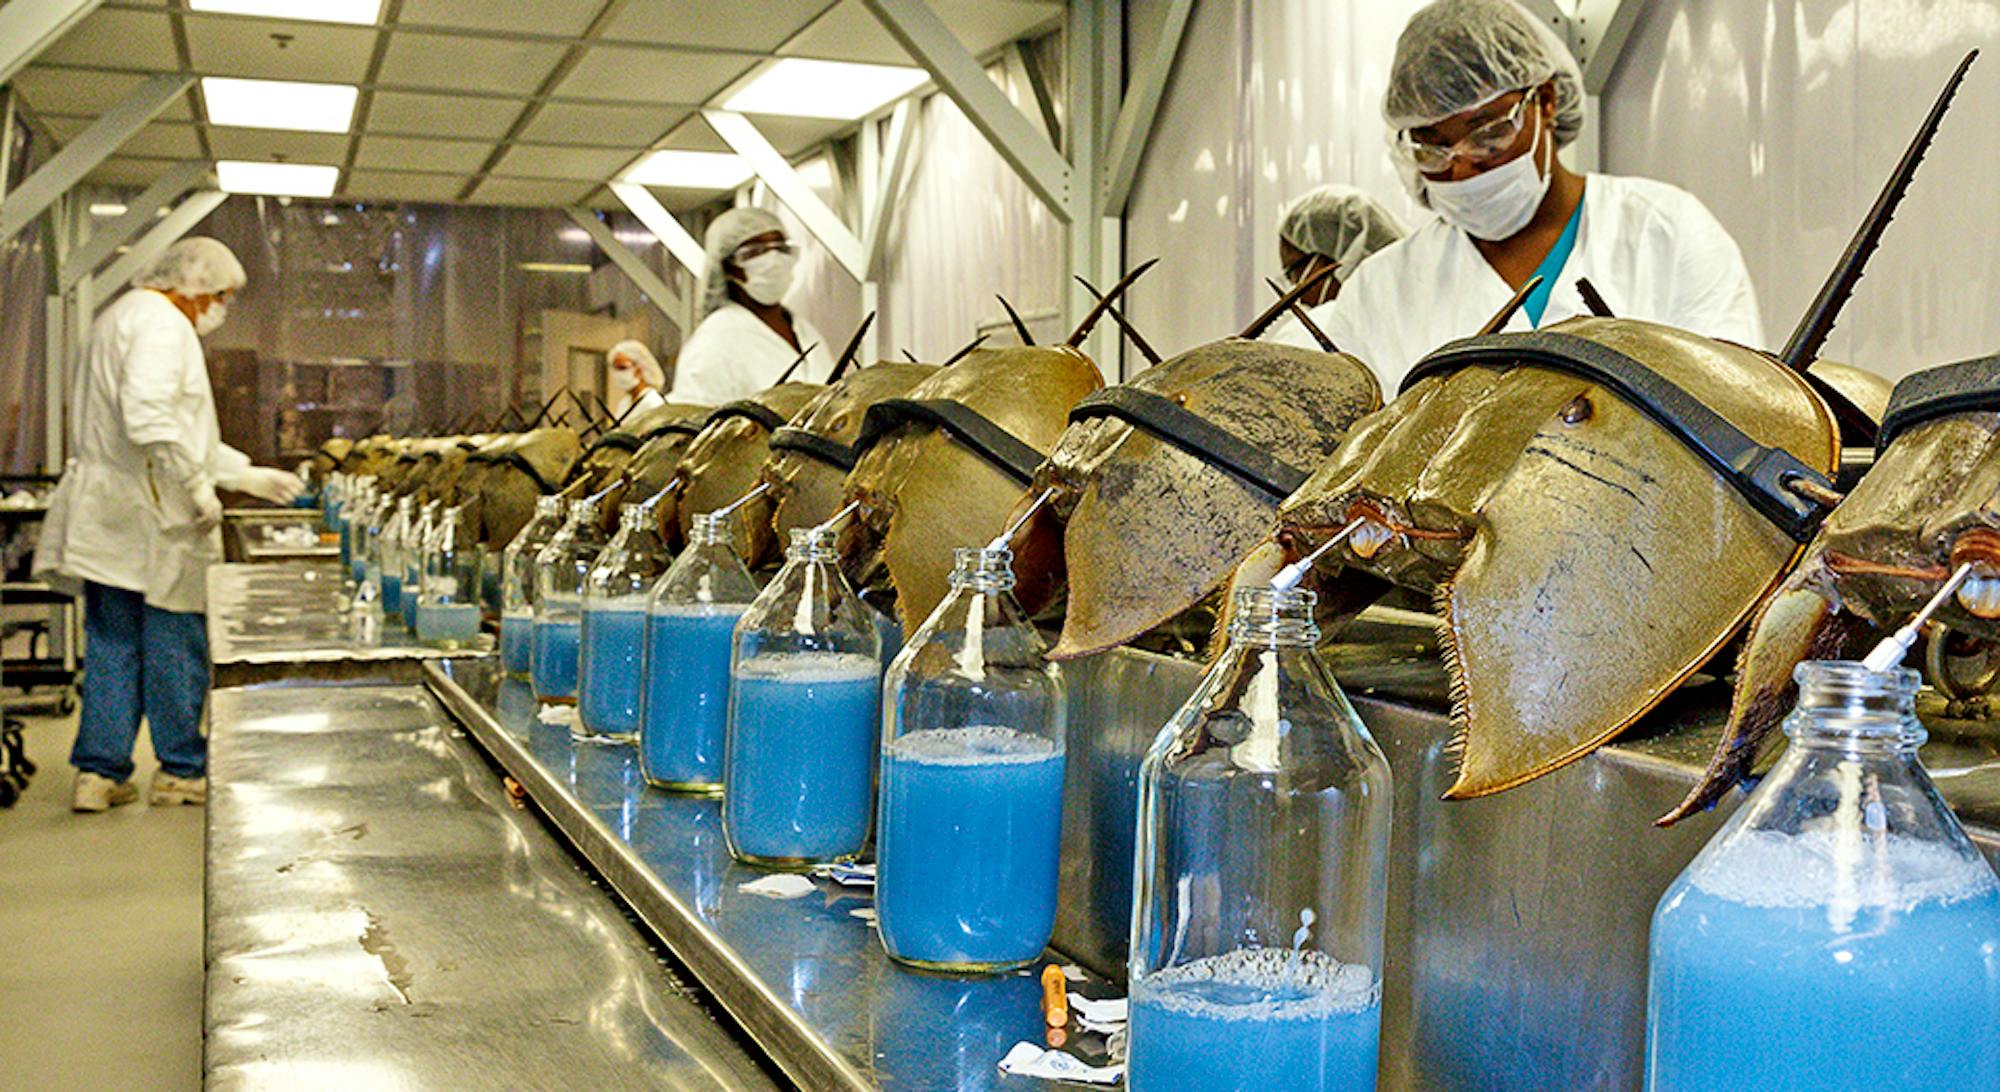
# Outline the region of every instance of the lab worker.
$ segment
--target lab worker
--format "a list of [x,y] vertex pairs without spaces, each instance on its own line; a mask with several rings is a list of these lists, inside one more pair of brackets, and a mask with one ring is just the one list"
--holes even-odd
[[702,318],[678,355],[670,398],[674,402],[718,406],[755,395],[779,380],[805,352],[805,360],[789,377],[795,381],[824,382],[832,372],[833,352],[808,321],[783,306],[797,262],[796,252],[776,215],[759,208],[734,208],[720,215],[706,230]]
[[47,515],[34,564],[34,571],[80,591],[84,599],[87,657],[77,738],[70,759],[76,769],[73,810],[96,813],[137,799],[132,751],[143,714],[159,764],[149,796],[153,805],[205,804],[206,743],[200,727],[209,671],[204,615],[206,569],[221,558],[217,488],[246,492],[278,505],[291,502],[304,484],[287,470],[254,467],[247,456],[223,443],[200,339],[223,324],[230,298],[247,280],[232,251],[216,240],[197,237],[177,242],[93,323],[68,424],[73,452]]
[[1506,328],[1510,332],[1538,328],[1589,311],[1576,285],[1587,278],[1616,316],[1651,321],[1755,347],[1766,345],[1755,294],[1738,245],[1696,197],[1664,181],[1571,171],[1556,154],[1575,139],[1585,122],[1584,92],[1577,62],[1547,25],[1510,0],[1437,0],[1414,14],[1398,41],[1382,104],[1396,159],[1412,191],[1438,218],[1364,261],[1336,298],[1311,314],[1338,346],[1374,367],[1391,397],[1414,362],[1449,341],[1472,335],[1535,275],[1544,281]]
[[661,390],[665,384],[664,372],[653,353],[637,340],[627,340],[614,345],[607,355],[608,384],[613,394],[609,409],[621,421],[633,414],[666,404]]
[[[1300,305],[1309,309],[1333,299],[1365,258],[1406,235],[1404,229],[1391,212],[1368,194],[1352,186],[1329,183],[1302,194],[1282,210],[1278,230],[1278,259],[1286,289],[1294,288],[1331,268],[1335,271],[1300,297]],[[1312,348],[1321,347],[1295,315],[1288,312],[1268,329],[1261,340]]]

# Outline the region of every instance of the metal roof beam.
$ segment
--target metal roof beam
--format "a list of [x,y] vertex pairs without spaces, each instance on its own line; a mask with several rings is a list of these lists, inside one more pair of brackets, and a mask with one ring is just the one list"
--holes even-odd
[[217,190],[201,190],[186,198],[126,253],[102,273],[91,279],[89,290],[94,304],[100,306],[122,290],[137,276],[152,265],[168,247],[183,237],[225,200],[226,194]]
[[635,183],[614,182],[609,184],[611,191],[642,224],[655,235],[670,254],[697,280],[703,277],[706,265],[705,248],[673,214],[664,207],[652,193],[643,186]]
[[1576,0],[1576,11],[1571,17],[1571,45],[1582,67],[1586,94],[1601,95],[1606,88],[1645,5],[1643,0]]
[[890,120],[885,144],[879,155],[879,173],[863,187],[869,201],[863,210],[863,241],[864,267],[869,271],[866,280],[879,275],[884,241],[889,223],[897,206],[901,179],[914,141],[914,100],[907,98],[897,103]]
[[100,0],[12,0],[0,8],[0,84],[6,83],[46,48],[99,6]]
[[743,115],[728,111],[709,109],[701,113],[711,128],[747,162],[769,189],[811,232],[843,268],[859,282],[868,278],[863,245],[843,220],[807,184],[778,149]]
[[1169,74],[1177,57],[1194,0],[1171,0],[1160,33],[1146,65],[1126,89],[1109,142],[1104,168],[1103,195],[1103,215],[1118,216],[1123,215],[1136,177],[1136,173],[1147,146]]
[[[10,239],[86,176],[183,93],[193,82],[191,77],[175,75],[154,76],[142,83],[4,198],[0,206],[0,242]],[[0,19],[12,8],[0,8]]]
[[621,242],[593,210],[570,207],[563,211],[591,238],[593,242],[619,270],[623,272],[661,313],[677,324],[687,303],[682,294],[675,291],[637,255]]
[[97,227],[87,240],[63,258],[58,280],[60,292],[67,293],[113,256],[115,250],[157,219],[160,212],[185,193],[208,180],[212,172],[206,163],[190,161],[176,164],[139,195],[127,202],[127,211],[116,219]]

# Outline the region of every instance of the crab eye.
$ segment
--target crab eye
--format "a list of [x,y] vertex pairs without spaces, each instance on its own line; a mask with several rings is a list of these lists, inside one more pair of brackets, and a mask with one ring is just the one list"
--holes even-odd
[[1580,394],[1564,407],[1560,414],[1561,421],[1569,425],[1578,425],[1591,418],[1593,411],[1593,406],[1588,397]]

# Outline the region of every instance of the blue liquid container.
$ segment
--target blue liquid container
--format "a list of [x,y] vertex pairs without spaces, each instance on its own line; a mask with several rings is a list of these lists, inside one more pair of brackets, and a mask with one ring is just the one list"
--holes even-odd
[[1060,669],[1046,659],[1047,646],[1013,596],[1012,552],[1004,548],[958,549],[949,593],[891,663],[884,682],[886,719],[879,793],[877,913],[884,950],[901,962],[944,972],[988,972],[1023,966],[1041,956],[1054,925],[1064,775],[1064,692]]
[[535,514],[503,550],[500,565],[500,608],[503,667],[509,676],[523,680],[529,680],[532,662],[532,638],[538,557],[564,524],[566,502],[560,495],[538,497]]
[[419,643],[450,650],[469,648],[479,643],[482,614],[476,597],[479,584],[482,553],[463,526],[464,508],[445,509],[439,520],[426,557],[414,629]]
[[2000,882],[1939,795],[1916,754],[1926,736],[1913,711],[1919,676],[1902,668],[1875,674],[1856,662],[1812,661],[1798,666],[1799,703],[1784,725],[1791,742],[1771,772],[1663,895],[1652,920],[1645,1087],[1654,1092],[1718,1088],[1846,1090],[2000,1089]]
[[1193,694],[1156,738],[1141,765],[1129,982],[1128,1079],[1136,1092],[1256,1089],[1372,1090],[1375,1082],[1392,791],[1388,764],[1317,654],[1312,592],[1255,586],[1232,596],[1228,646]]
[[647,615],[641,604],[627,609],[585,609],[579,633],[578,698],[580,723],[587,733],[625,741],[635,740],[638,729],[643,653]]
[[423,644],[457,647],[470,647],[480,635],[480,611],[476,604],[454,603],[433,603],[419,611],[416,633],[418,640]]
[[781,868],[797,868],[860,855],[869,830],[875,752],[880,711],[879,663],[873,654],[829,653],[771,653],[738,662],[733,671],[724,796],[725,831],[734,855],[746,862]]
[[693,603],[656,606],[648,617],[639,745],[642,770],[648,783],[670,790],[712,794],[722,790],[733,633],[748,603]]
[[500,626],[500,641],[503,670],[509,679],[528,680],[531,671],[534,621],[532,611],[516,611],[502,614]]
[[403,601],[403,579],[400,572],[392,572],[385,569],[380,575],[381,603],[386,614],[400,617]]
[[1337,1092],[1374,1087],[1378,1062],[1380,1011],[1378,990],[1368,969],[1338,962],[1318,952],[1244,948],[1179,965],[1157,973],[1132,992],[1129,1005],[1128,1085],[1139,1092],[1264,1092],[1276,1088]]
[[580,621],[538,621],[533,626],[532,682],[537,698],[546,703],[574,704],[577,696],[577,677],[580,637]]

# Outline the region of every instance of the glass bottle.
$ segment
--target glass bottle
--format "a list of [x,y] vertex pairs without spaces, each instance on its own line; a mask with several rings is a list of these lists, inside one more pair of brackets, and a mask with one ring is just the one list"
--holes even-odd
[[878,815],[876,904],[880,937],[892,958],[928,969],[958,972],[1002,970],[1038,959],[1050,938],[1055,914],[1064,773],[1064,690],[1060,669],[1044,657],[1048,647],[1014,597],[1013,552],[1004,548],[959,548],[949,593],[892,662],[883,684],[886,700]]
[[355,612],[373,614],[375,631],[379,637],[379,628],[385,608],[382,601],[380,528],[387,522],[381,515],[391,500],[385,494],[373,493],[363,500],[364,508],[357,516],[353,526],[354,563],[352,569],[356,584],[351,606]]
[[564,524],[538,556],[534,632],[531,677],[537,696],[544,702],[568,705],[576,704],[583,585],[589,571],[605,544],[599,517],[599,496],[580,498],[571,504]]
[[637,738],[648,596],[670,560],[665,540],[659,533],[650,504],[633,503],[621,508],[618,532],[599,555],[584,583],[578,673],[578,722],[584,735],[629,743]]
[[445,509],[436,527],[421,584],[416,638],[426,645],[449,649],[469,648],[475,644],[480,633],[480,610],[477,599],[481,555],[476,541],[461,528],[464,507]]
[[694,516],[685,548],[653,590],[648,609],[648,630],[644,655],[639,752],[642,771],[648,783],[671,790],[711,794],[721,793],[734,628],[758,594],[758,586],[732,545],[730,515],[704,513]]
[[747,863],[792,870],[859,855],[868,836],[880,718],[880,639],[869,611],[839,570],[834,530],[793,529],[786,562],[740,620],[735,632],[725,760],[724,831],[733,856]]
[[420,594],[423,574],[430,552],[434,549],[443,503],[441,499],[434,499],[422,504],[415,528],[406,535],[405,568],[402,586],[402,615],[405,627],[411,635],[417,632],[421,603]]
[[1913,712],[1920,676],[1903,668],[1877,674],[1854,662],[1808,661],[1795,668],[1799,701],[1783,726],[1791,742],[1772,770],[1667,890],[1652,916],[1645,1087],[1656,1090],[1723,1088],[1904,1089],[2000,1088],[2000,882],[1941,798],[1916,754],[1927,735]]
[[1235,592],[1228,648],[1156,740],[1141,765],[1130,974],[1128,1078],[1132,1088],[1239,1088],[1251,1074],[1284,1074],[1288,1088],[1372,1090],[1377,1068],[1387,853],[1392,813],[1390,768],[1315,649],[1314,593],[1252,586]]
[[538,498],[534,515],[503,551],[501,563],[502,574],[500,636],[503,669],[509,677],[525,680],[530,677],[538,555],[563,525],[566,502],[560,495],[550,494]]
[[386,615],[400,619],[403,607],[402,590],[407,563],[405,554],[407,535],[410,529],[414,500],[411,495],[406,494],[395,499],[394,507],[387,519],[379,536],[379,555],[378,574],[382,608]]
[[365,535],[367,514],[375,498],[375,478],[363,478],[352,499],[343,509],[341,549],[345,581],[358,586],[363,582],[365,575]]

